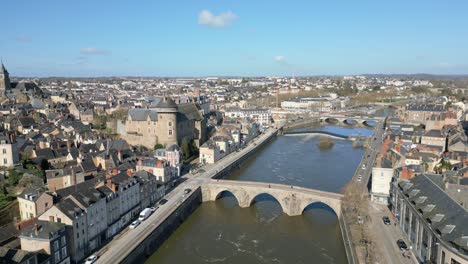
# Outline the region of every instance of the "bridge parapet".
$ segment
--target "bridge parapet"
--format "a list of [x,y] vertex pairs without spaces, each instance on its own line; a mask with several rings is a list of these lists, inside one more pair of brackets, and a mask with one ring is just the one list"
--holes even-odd
[[229,192],[236,198],[240,207],[250,207],[256,197],[261,194],[269,194],[278,201],[282,208],[283,212],[291,216],[301,215],[306,207],[311,204],[318,203],[323,203],[333,209],[339,219],[341,216],[341,204],[342,194],[320,191],[301,187],[267,183],[261,182],[253,182],[222,180],[213,180],[202,185],[202,196],[203,201],[214,201],[218,199],[223,192]]

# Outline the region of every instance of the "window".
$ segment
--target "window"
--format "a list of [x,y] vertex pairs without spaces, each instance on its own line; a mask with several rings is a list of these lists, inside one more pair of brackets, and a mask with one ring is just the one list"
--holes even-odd
[[168,132],[169,135],[173,135],[172,129],[171,128]]
[[3,154],[6,154],[6,149],[3,149]]
[[56,240],[54,242],[54,250],[57,250],[59,247],[59,242],[60,241]]
[[64,259],[67,255],[67,251],[66,247],[63,247],[62,250],[62,257],[64,257]]
[[60,252],[58,251],[56,252],[55,253],[55,261],[57,264],[60,260]]
[[60,223],[61,223],[61,218],[57,217],[57,222]]
[[3,163],[6,164],[7,164],[7,159],[3,159]]
[[77,240],[79,237],[79,232],[77,232],[76,234],[77,236]]
[[172,127],[172,121],[169,121],[168,124],[169,127]]
[[64,236],[62,236],[61,241],[61,245],[64,246],[66,245],[66,237]]

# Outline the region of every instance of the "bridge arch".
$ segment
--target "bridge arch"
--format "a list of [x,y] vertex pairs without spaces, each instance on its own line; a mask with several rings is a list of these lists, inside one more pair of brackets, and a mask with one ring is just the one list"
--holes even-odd
[[249,204],[249,207],[256,203],[256,199],[260,196],[264,195],[272,198],[280,205],[283,212],[286,213],[287,206],[284,204],[282,200],[275,196],[275,194],[270,192],[265,191],[263,192],[256,193],[256,194],[251,196]]
[[358,122],[354,119],[345,119],[343,122],[344,124],[353,126],[358,124]]
[[301,203],[300,211],[302,215],[303,214],[305,210],[309,207],[316,205],[324,205],[328,208],[339,218],[341,214],[341,204],[333,201],[321,200],[306,200]]
[[328,117],[324,119],[325,122],[331,124],[335,124],[339,123],[339,120],[336,118],[330,117]]
[[233,188],[221,188],[211,193],[210,201],[215,201],[221,198],[224,193],[232,194],[237,201],[238,205],[241,207],[246,207],[250,206],[247,193],[241,189]]
[[309,209],[312,209],[312,207],[318,206],[319,208],[328,209],[336,216],[338,217],[338,213],[336,211],[337,209],[332,208],[330,205],[321,201],[314,201],[308,204],[303,208],[302,209],[302,214]]
[[235,198],[238,205],[240,204],[239,202],[239,198],[237,198],[235,194],[230,190],[222,190],[224,191],[220,191],[216,196],[214,200],[216,201],[217,200],[221,198],[225,195],[229,195]]
[[375,127],[377,124],[377,122],[372,120],[365,120],[361,123],[365,126],[370,127]]

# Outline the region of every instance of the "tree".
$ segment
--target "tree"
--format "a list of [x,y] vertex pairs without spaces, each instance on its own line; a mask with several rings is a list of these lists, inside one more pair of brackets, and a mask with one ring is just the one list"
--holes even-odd
[[158,143],[159,144],[157,144],[154,146],[154,150],[161,149],[165,147],[163,145]]
[[191,157],[191,148],[189,139],[186,137],[185,136],[182,140],[181,145],[181,149],[183,153],[184,159],[186,160]]
[[10,169],[8,172],[8,182],[10,186],[14,186],[17,185],[23,174],[13,169]]

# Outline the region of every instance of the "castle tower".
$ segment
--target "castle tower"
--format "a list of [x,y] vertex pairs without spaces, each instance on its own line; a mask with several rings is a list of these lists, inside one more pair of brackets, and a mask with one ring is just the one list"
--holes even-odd
[[11,85],[8,72],[4,66],[3,62],[1,63],[0,72],[0,90],[2,94],[7,90],[11,89]]
[[170,97],[164,96],[157,106],[156,109],[158,113],[158,143],[168,146],[174,144],[178,144],[178,140],[177,133],[178,135],[177,126],[177,115],[178,111],[177,106],[174,101]]

